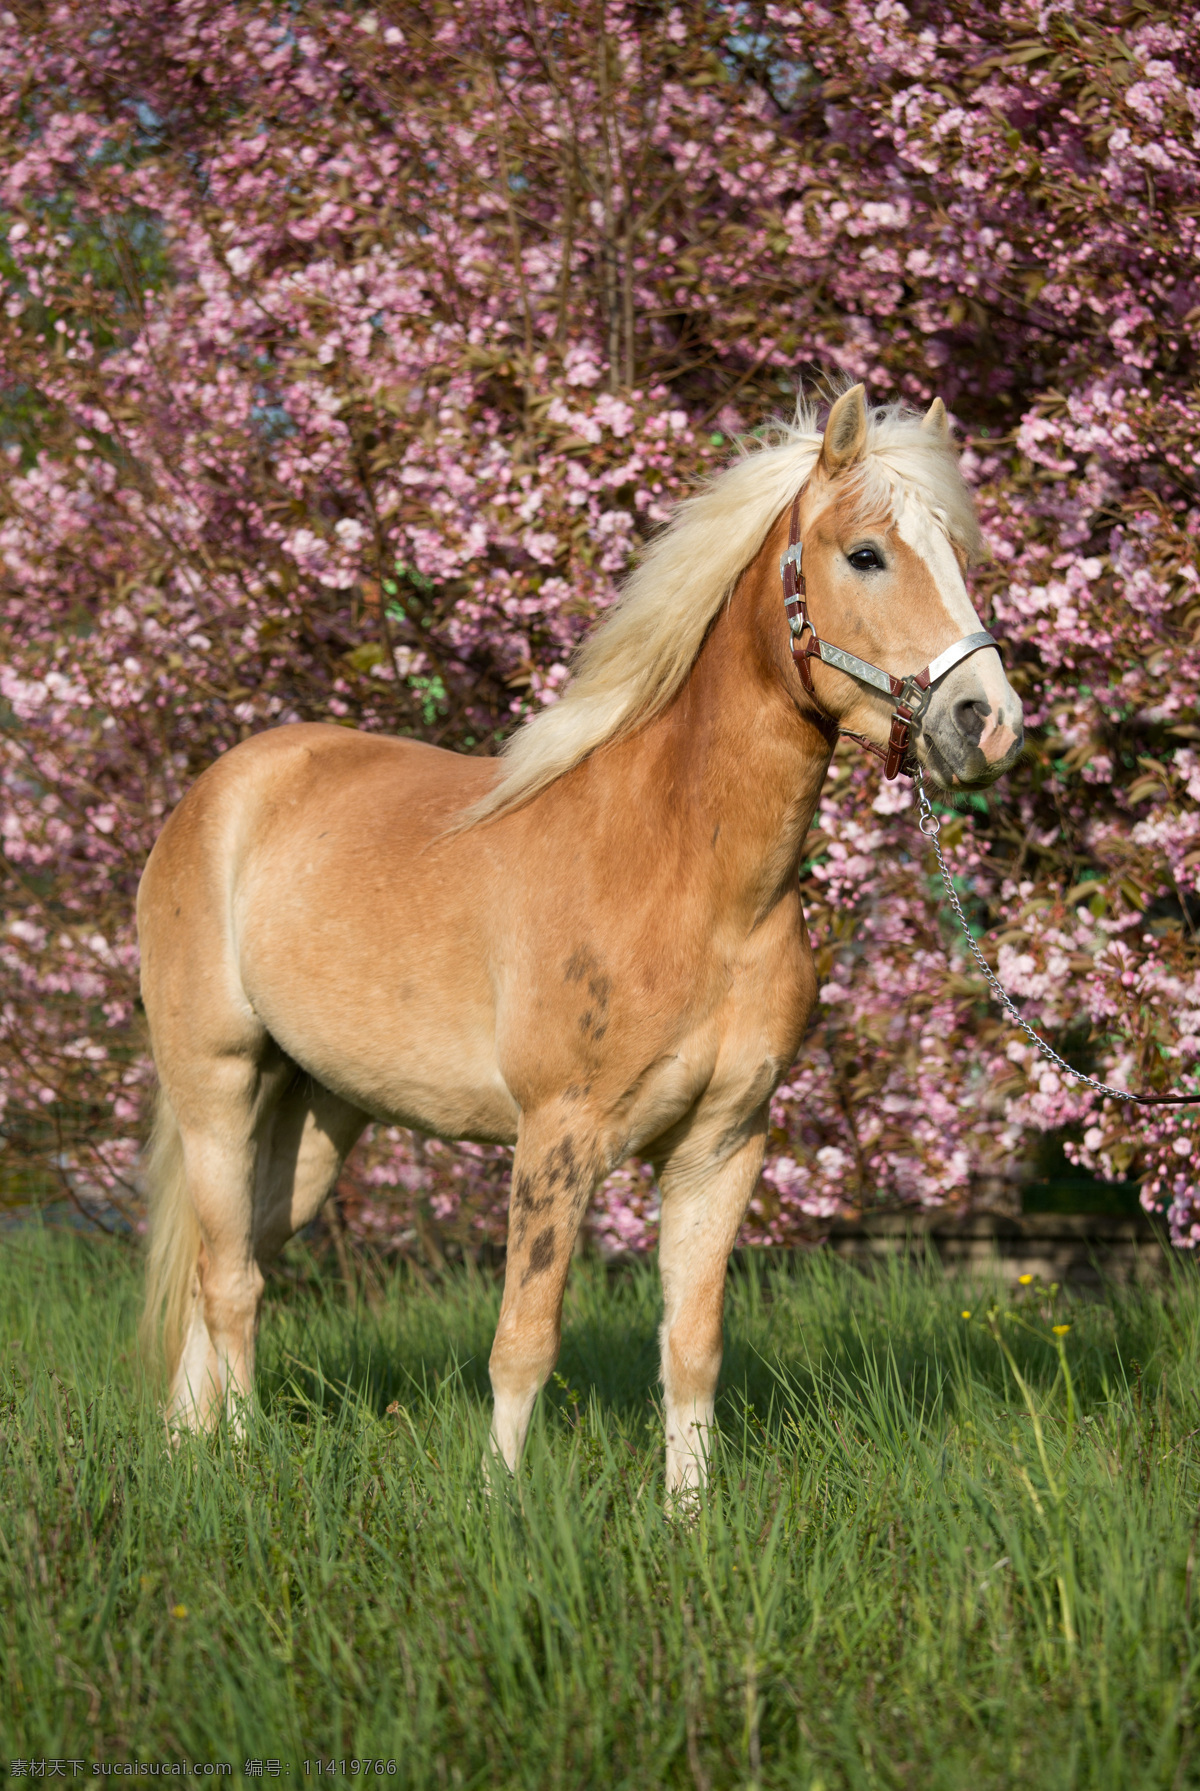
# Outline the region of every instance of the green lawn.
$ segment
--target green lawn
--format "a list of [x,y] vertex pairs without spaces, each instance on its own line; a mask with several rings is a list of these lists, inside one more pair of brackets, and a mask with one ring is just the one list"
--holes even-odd
[[987,1323],[988,1296],[900,1266],[873,1280],[824,1257],[736,1276],[729,1301],[720,1448],[711,1492],[690,1516],[664,1505],[655,1382],[657,1302],[653,1275],[578,1268],[569,1295],[559,1382],[541,1408],[519,1480],[486,1494],[479,1467],[487,1420],[486,1359],[499,1289],[464,1273],[435,1288],[400,1273],[356,1316],[310,1261],[270,1291],[260,1345],[260,1405],[241,1444],[222,1436],[167,1452],[133,1352],[139,1267],[128,1245],[23,1230],[0,1237],[0,1758],[30,1760],[225,1762],[279,1759],[282,1781],[320,1778],[316,1761],[393,1761],[396,1786],[969,1787],[1200,1785],[1195,1716],[1200,1620],[1195,1568],[1200,1488],[1200,1277],[1182,1270],[1163,1294],[1127,1293],[1084,1305],[1029,1290]]

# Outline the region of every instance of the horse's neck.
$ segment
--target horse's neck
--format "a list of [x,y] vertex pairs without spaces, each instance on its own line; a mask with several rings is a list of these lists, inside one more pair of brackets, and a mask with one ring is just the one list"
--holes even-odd
[[718,897],[760,919],[793,882],[829,760],[830,746],[818,723],[799,712],[786,684],[787,638],[778,586],[766,556],[746,574],[711,629],[684,688],[662,717],[629,743],[644,756],[635,779],[643,815],[678,852],[690,878],[698,874],[712,877]]

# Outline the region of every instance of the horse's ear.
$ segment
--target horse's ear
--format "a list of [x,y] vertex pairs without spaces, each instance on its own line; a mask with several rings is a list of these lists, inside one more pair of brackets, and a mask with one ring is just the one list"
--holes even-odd
[[946,410],[943,402],[940,397],[935,397],[921,424],[922,431],[941,443],[950,443],[950,428]]
[[820,457],[824,470],[832,476],[859,459],[865,450],[868,426],[864,387],[860,382],[842,394],[833,405],[825,428]]

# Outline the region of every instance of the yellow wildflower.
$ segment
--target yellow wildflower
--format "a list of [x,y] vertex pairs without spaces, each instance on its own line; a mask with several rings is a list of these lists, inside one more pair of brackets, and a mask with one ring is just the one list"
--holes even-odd
[[961,1313],[961,1317],[964,1319],[969,1319],[972,1315],[970,1309],[964,1309]]
[[1026,1273],[1019,1276],[1019,1284],[1022,1286],[1028,1286],[1033,1282],[1034,1278],[1033,1274]]
[[1054,1336],[1065,1336],[1071,1329],[1071,1324],[1060,1324],[1052,1327]]
[[179,1620],[185,1619],[188,1613],[186,1605],[182,1603],[178,1603],[172,1609],[171,1615]]

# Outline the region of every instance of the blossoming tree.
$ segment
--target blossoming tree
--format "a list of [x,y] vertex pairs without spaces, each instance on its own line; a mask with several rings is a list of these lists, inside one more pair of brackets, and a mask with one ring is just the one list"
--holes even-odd
[[[140,866],[167,811],[208,761],[253,730],[303,717],[416,734],[464,752],[490,752],[525,712],[557,698],[575,645],[670,507],[822,369],[923,404],[939,391],[955,413],[993,554],[975,584],[1026,704],[1031,750],[1017,774],[952,817],[942,833],[978,935],[1030,1017],[1079,1063],[1132,1088],[1200,1087],[1198,674],[1200,25],[1188,10],[1099,0],[850,4],[496,0],[392,0],[371,10],[253,0],[112,0],[0,11],[0,248],[7,293],[0,333],[0,797],[5,895],[0,951],[0,1167],[39,1161],[80,1185],[131,1195],[150,1075],[137,1012],[132,902]],[[784,1243],[810,1219],[876,1202],[953,1203],[1042,1132],[1067,1127],[1075,1160],[1107,1175],[1135,1175],[1185,1244],[1200,1236],[1191,1117],[1099,1101],[1044,1067],[993,1013],[938,903],[907,787],[839,749],[803,876],[824,984],[810,1041],[774,1104],[768,1164],[745,1235]],[[384,1133],[355,1159],[356,1222],[384,1237],[449,1218],[502,1232],[504,1155]],[[654,1237],[654,1189],[636,1164],[607,1185],[594,1222],[607,1244],[640,1248]]]

